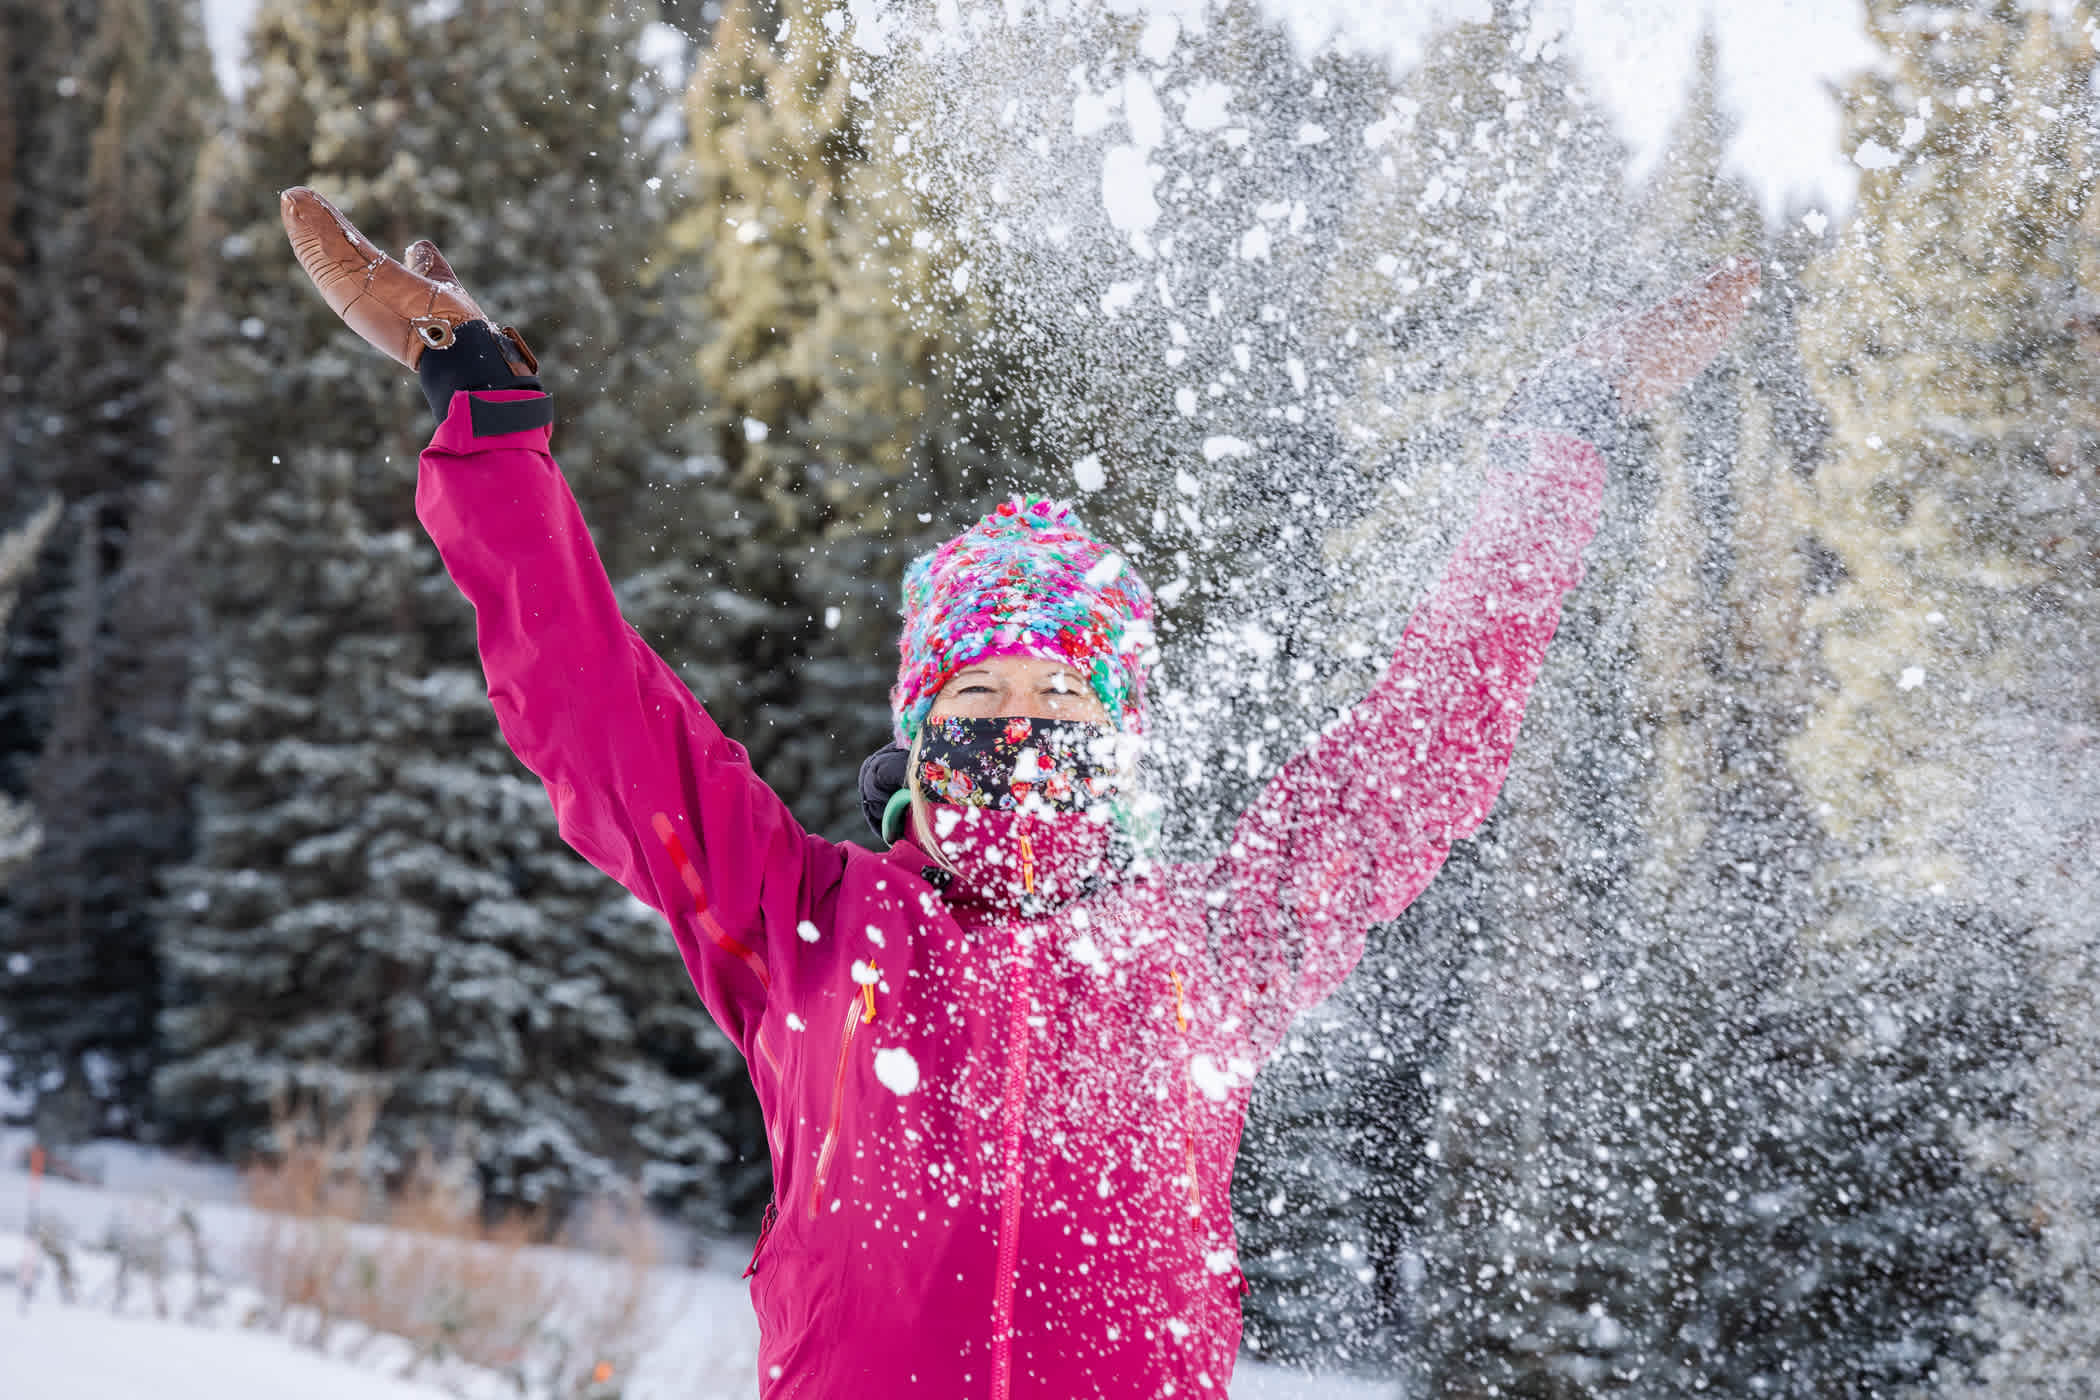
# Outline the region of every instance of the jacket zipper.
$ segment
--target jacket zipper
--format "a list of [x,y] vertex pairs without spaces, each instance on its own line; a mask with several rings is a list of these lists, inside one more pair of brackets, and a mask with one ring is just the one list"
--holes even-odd
[[[1194,1099],[1186,1069],[1184,1069],[1181,1088],[1181,1103],[1184,1132],[1185,1164],[1189,1189],[1188,1211],[1192,1225],[1200,1226],[1202,1212],[1197,1167],[1198,1160],[1194,1128]],[[1186,1007],[1185,987],[1179,970],[1171,970],[1168,975],[1173,986],[1175,1001],[1174,1012],[1177,1034],[1185,1036],[1191,1023]],[[1239,1296],[1245,1297],[1252,1289],[1244,1273],[1235,1262],[1231,1267],[1232,1285]]]
[[[1017,936],[1008,1025],[1008,1056],[1001,1115],[1003,1177],[992,1334],[992,1400],[1008,1400],[1011,1394],[1013,1307],[1018,1261],[1018,1237],[1022,1176],[1022,1115],[1026,1090],[1029,1048],[1027,1015],[1032,991],[1032,971],[1028,945]],[[1024,831],[1021,837],[1024,883],[1032,893],[1033,859]]]
[[[1192,1222],[1201,1217],[1201,1201],[1197,1175],[1197,1157],[1193,1118],[1193,1102],[1187,1068],[1185,1064],[1181,1077],[1181,1114],[1184,1131],[1185,1167],[1188,1185],[1188,1209]],[[1178,969],[1168,972],[1173,986],[1176,1033],[1185,1039],[1190,1023],[1186,1008],[1184,984]]]
[[[819,1213],[822,1194],[836,1150],[841,1128],[843,1084],[852,1043],[860,1025],[875,1020],[875,990],[873,981],[860,983],[860,996],[848,1003],[835,1073],[834,1086],[826,1131],[820,1147],[808,1205],[809,1218],[814,1219]],[[868,972],[873,975],[877,969],[870,963]]]

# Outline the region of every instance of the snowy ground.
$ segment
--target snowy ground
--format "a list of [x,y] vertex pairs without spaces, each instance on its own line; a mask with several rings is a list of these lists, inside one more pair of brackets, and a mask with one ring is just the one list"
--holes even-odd
[[[298,1395],[303,1400],[449,1400],[443,1390],[403,1381],[295,1346],[277,1335],[242,1329],[216,1329],[144,1318],[118,1318],[99,1308],[68,1306],[47,1299],[25,1309],[0,1305],[0,1382],[9,1397],[75,1397],[79,1400],[129,1400],[150,1394],[157,1400],[225,1400],[230,1397]],[[0,1248],[19,1250],[21,1238],[0,1234]]]
[[[26,1303],[15,1283],[33,1254],[25,1236],[30,1192],[21,1134],[0,1131],[0,1395],[9,1400],[138,1400],[229,1400],[296,1395],[302,1400],[431,1400],[462,1395],[478,1400],[516,1395],[499,1377],[455,1368],[442,1381],[398,1379],[409,1357],[392,1339],[339,1330],[326,1354],[251,1324],[261,1300],[239,1280],[240,1261],[259,1217],[242,1203],[238,1179],[226,1168],[192,1165],[118,1144],[101,1145],[74,1158],[102,1182],[97,1186],[47,1179],[40,1184],[36,1211],[62,1221],[70,1238],[88,1247],[122,1229],[165,1219],[179,1203],[194,1209],[213,1265],[226,1279],[222,1290],[201,1297],[188,1278],[172,1283],[159,1301],[135,1283],[119,1301],[114,1256],[89,1248],[77,1250],[76,1302],[60,1302],[48,1262],[38,1264],[39,1287]],[[661,1269],[652,1344],[623,1391],[625,1400],[748,1400],[755,1395],[756,1328],[739,1270],[746,1247],[727,1240],[698,1268]],[[1232,1391],[1237,1400],[1386,1400],[1397,1393],[1389,1386],[1306,1375],[1242,1362]]]

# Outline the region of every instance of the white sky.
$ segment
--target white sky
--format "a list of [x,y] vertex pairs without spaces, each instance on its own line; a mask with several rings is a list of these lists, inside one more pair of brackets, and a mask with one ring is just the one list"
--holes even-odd
[[[1710,25],[1718,45],[1719,100],[1737,125],[1728,153],[1730,166],[1755,188],[1769,213],[1777,215],[1800,205],[1821,205],[1826,211],[1850,208],[1859,169],[1839,146],[1840,112],[1832,88],[1881,58],[1866,34],[1861,0],[1546,0],[1540,10],[1557,10],[1570,54],[1634,151],[1636,174],[1658,156],[1691,82],[1699,38]],[[1343,0],[1296,0],[1307,8]]]
[[[1719,43],[1721,100],[1739,126],[1730,149],[1731,167],[1749,181],[1773,216],[1809,204],[1834,212],[1849,207],[1857,170],[1837,145],[1838,111],[1829,87],[1875,61],[1875,51],[1865,36],[1862,0],[1535,0],[1535,30],[1540,41],[1557,34],[1635,152],[1636,173],[1656,156],[1687,91],[1699,36],[1710,25]],[[1353,51],[1382,54],[1399,70],[1412,65],[1425,38],[1440,25],[1485,15],[1489,0],[1261,0],[1263,8],[1309,47],[1333,42]],[[234,92],[243,37],[258,0],[202,0],[222,84]],[[1117,9],[1189,15],[1206,0],[1108,0]]]
[[[1858,170],[1838,145],[1840,113],[1831,88],[1880,58],[1866,34],[1863,0],[1533,0],[1532,44],[1561,43],[1634,152],[1632,175],[1639,176],[1659,156],[1691,83],[1700,38],[1710,27],[1717,42],[1720,101],[1737,126],[1728,153],[1729,169],[1745,178],[1773,216],[1808,205],[1832,211],[1850,208]],[[1348,51],[1382,56],[1399,72],[1414,66],[1432,33],[1455,22],[1489,18],[1490,0],[1259,0],[1262,9],[1308,49],[1331,44]],[[1203,8],[1207,0],[1105,0],[1114,10],[1185,16]]]
[[241,89],[239,65],[247,29],[259,0],[201,0],[207,36],[213,50],[215,67],[221,86],[230,93]]

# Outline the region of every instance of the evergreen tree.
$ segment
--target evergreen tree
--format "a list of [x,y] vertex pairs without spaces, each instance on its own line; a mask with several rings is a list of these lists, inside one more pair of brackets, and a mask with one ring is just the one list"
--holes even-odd
[[[1635,519],[1608,525],[1591,554],[1591,595],[1572,612],[1558,647],[1579,639],[1602,602],[1612,648],[1589,659],[1603,685],[1565,710],[1545,683],[1526,727],[1532,741],[1559,747],[1546,770],[1513,773],[1496,842],[1511,868],[1474,905],[1487,953],[1465,970],[1470,995],[1438,1078],[1437,1175],[1428,1216],[1423,1381],[1438,1394],[1882,1393],[1974,1355],[1961,1318],[1989,1270],[1979,1218],[1994,1196],[1962,1163],[1962,1132],[2005,1115],[2002,1080],[2023,1009],[2021,963],[2001,921],[1957,908],[1923,909],[1830,878],[1807,803],[1782,760],[1807,706],[1809,669],[1798,626],[1807,579],[1798,518],[1812,425],[1785,401],[1801,374],[1792,357],[1788,253],[1740,338],[1736,373],[1712,372],[1656,416],[1647,450],[1614,463],[1642,486]],[[1634,244],[1699,259],[1741,250],[1760,236],[1748,198],[1718,177],[1720,137],[1708,73],[1635,220]],[[1914,953],[1926,929],[1938,935],[1930,957]]]
[[2057,725],[2083,694],[2084,653],[2062,640],[2079,636],[2090,561],[2083,475],[2094,418],[2091,350],[2067,324],[2089,304],[2094,159],[2088,148],[2090,43],[2016,4],[1979,5],[1923,28],[1912,5],[1875,4],[1875,31],[1899,69],[1855,85],[1847,142],[1898,163],[1863,175],[1859,215],[1816,274],[1814,299],[1803,314],[1802,341],[1833,424],[1829,459],[1819,470],[1813,519],[1844,579],[1811,613],[1834,684],[1797,749],[1832,829],[1856,843],[1869,872],[1917,889],[1983,882],[1991,853],[1977,846],[1998,824],[1977,821],[1979,810],[2011,806],[2025,765],[2014,710]]
[[[54,116],[61,114],[76,123],[81,119],[69,102],[60,102],[60,63],[77,47],[80,34],[68,24],[62,0],[11,0],[0,8],[0,102],[0,373],[7,376],[6,406],[18,405],[24,385],[9,358],[20,334],[29,252],[28,232],[36,217],[52,215],[58,191],[28,187],[32,172],[43,173],[40,155]],[[18,430],[10,420],[0,440],[0,450],[12,454]]]
[[[59,503],[53,499],[20,525],[0,537],[0,627],[4,627],[41,542],[54,523],[59,512]],[[29,808],[0,795],[0,890],[4,890],[16,871],[34,855],[42,835]]]
[[[1243,1167],[1243,1245],[1273,1289],[1249,1333],[1336,1355],[1398,1358],[1435,1394],[1820,1393],[1913,1382],[1968,1352],[1957,1319],[1986,1267],[1975,1215],[1991,1198],[1960,1165],[1960,1125],[2003,1116],[1999,1081],[2018,1012],[2017,963],[1996,920],[1950,914],[1934,961],[1899,956],[1926,915],[1861,892],[1818,896],[1814,827],[1782,759],[1807,702],[1808,658],[1799,642],[1801,458],[1817,442],[1814,421],[1788,401],[1800,382],[1783,275],[1728,371],[1711,372],[1615,456],[1603,527],[1527,715],[1526,740],[1493,817],[1264,1080],[1265,1128],[1319,1144],[1302,1169],[1254,1153]],[[1525,180],[1502,183],[1491,229],[1455,236],[1423,192],[1484,183],[1421,136],[1391,159],[1428,165],[1383,198],[1415,257],[1363,268],[1405,287],[1444,260],[1477,294],[1427,299],[1390,364],[1366,356],[1367,386],[1437,371],[1473,383],[1516,374],[1603,309],[1582,299],[1661,272],[1659,289],[1763,238],[1748,196],[1722,179],[1710,62],[1644,200],[1622,211],[1602,130],[1545,110],[1548,220],[1526,221]],[[1414,430],[1380,509],[1330,546],[1342,558],[1400,557],[1354,578],[1365,615],[1380,589],[1410,597],[1463,516],[1466,479],[1445,467],[1468,426],[1426,385],[1409,397],[1366,392],[1350,403],[1352,426],[1394,419]],[[1402,126],[1467,108],[1564,88],[1513,65],[1511,36],[1482,28],[1432,44],[1456,93],[1410,90],[1394,112]],[[1567,228],[1631,262],[1568,260]],[[1500,147],[1476,141],[1485,174],[1509,175]]]
[[[1343,220],[1324,302],[1333,322],[1362,330],[1333,400],[1340,450],[1363,480],[1370,507],[1323,540],[1323,592],[1331,593],[1329,638],[1306,637],[1291,686],[1307,709],[1344,703],[1363,689],[1470,517],[1493,412],[1548,348],[1571,339],[1627,285],[1618,147],[1597,112],[1572,99],[1566,66],[1521,44],[1522,27],[1506,17],[1436,35],[1424,63],[1383,102],[1365,145],[1373,159]],[[1359,972],[1265,1070],[1238,1180],[1245,1265],[1256,1283],[1249,1333],[1265,1348],[1292,1357],[1391,1367],[1427,1344],[1438,1279],[1424,1270],[1452,1247],[1457,1221],[1441,1219],[1432,1133],[1444,1110],[1448,1039],[1469,1017],[1538,1015],[1539,999],[1495,1013],[1467,1009],[1501,968],[1539,964],[1538,912],[1517,891],[1546,885],[1537,871],[1513,867],[1533,839],[1589,850],[1615,843],[1628,815],[1607,776],[1627,770],[1612,716],[1634,558],[1628,521],[1639,517],[1641,495],[1623,471],[1610,484],[1605,528],[1533,700],[1514,777],[1486,829],[1456,850],[1435,882],[1393,928],[1374,934]],[[1588,881],[1573,908],[1552,911],[1579,929],[1601,887]],[[1581,786],[1579,795],[1539,789],[1558,782]]]
[[709,508],[681,437],[686,353],[650,279],[663,220],[656,92],[634,52],[643,10],[604,0],[471,1],[451,8],[345,0],[269,0],[258,14],[238,139],[212,154],[199,186],[219,225],[202,233],[180,356],[188,408],[178,449],[186,513],[167,526],[188,548],[201,614],[185,751],[197,777],[198,856],[172,875],[165,951],[174,980],[159,1101],[172,1128],[229,1152],[257,1144],[274,1102],[378,1093],[383,1146],[463,1145],[495,1197],[559,1202],[642,1170],[651,1195],[723,1224],[742,1186],[729,1162],[747,1132],[741,1061],[703,1015],[661,925],[562,846],[542,788],[502,748],[473,651],[471,620],[412,517],[415,454],[430,425],[415,385],[345,332],[297,272],[278,226],[274,190],[307,182],[339,199],[383,247],[434,236],[483,304],[527,329],[560,402],[559,450],[637,624],[656,633],[675,623],[640,570],[674,565],[685,515]]
[[891,89],[876,101],[834,11],[791,0],[765,15],[745,2],[728,5],[690,83],[683,211],[671,244],[702,280],[691,305],[708,335],[696,358],[703,403],[695,422],[708,470],[718,472],[734,508],[704,522],[716,588],[707,609],[735,662],[734,676],[703,676],[697,692],[812,829],[839,839],[868,839],[854,780],[859,758],[888,740],[887,690],[895,674],[899,580],[910,557],[953,533],[983,504],[994,473],[1010,469],[1018,435],[996,358],[984,347],[989,312],[944,208],[915,187],[895,154],[910,145],[910,95]]
[[1905,953],[1928,964],[1960,944],[1960,910],[1981,905],[2022,935],[2024,1032],[2012,1111],[1965,1123],[1971,1170],[1991,1174],[2012,1196],[1995,1213],[1998,1253],[1970,1330],[1995,1350],[1974,1367],[1947,1366],[1948,1391],[2036,1396],[2089,1393],[2099,1263],[2089,1226],[2099,1051],[2089,1007],[2096,943],[2090,847],[2100,774],[2090,754],[2096,567],[2093,471],[2100,454],[2095,392],[2100,340],[2084,329],[2100,282],[2090,24],[2075,12],[1988,1],[1946,10],[1875,0],[1868,17],[1889,62],[1848,90],[1845,142],[1865,168],[1854,222],[1816,269],[1801,342],[1832,431],[1807,517],[1832,560],[1833,584],[1810,608],[1828,681],[1791,755],[1841,853],[1827,879],[1873,885],[1933,911]]
[[136,1130],[146,1101],[160,984],[150,911],[156,868],[179,855],[186,839],[180,788],[152,735],[168,725],[183,684],[180,660],[149,621],[166,601],[146,594],[134,560],[138,523],[162,471],[169,419],[165,378],[181,291],[181,247],[189,212],[187,180],[218,103],[196,3],[101,0],[87,5],[10,4],[0,15],[10,54],[10,131],[9,244],[14,273],[0,318],[0,380],[0,500],[54,494],[66,508],[27,587],[0,669],[0,783],[28,794],[45,834],[39,860],[21,874],[0,911],[0,944],[14,949],[12,973],[0,973],[0,1004],[9,1026],[0,1043],[19,1087],[37,1089],[39,1129],[56,1134]]

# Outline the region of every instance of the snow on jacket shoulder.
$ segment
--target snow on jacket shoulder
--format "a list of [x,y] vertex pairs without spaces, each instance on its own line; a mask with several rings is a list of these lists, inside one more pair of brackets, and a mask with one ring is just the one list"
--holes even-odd
[[[1596,518],[1603,464],[1581,440],[1538,435],[1527,471],[1496,473],[1477,519],[1372,695],[1274,778],[1217,859],[1110,883],[1051,910],[928,883],[926,857],[908,841],[880,854],[807,836],[665,664],[620,617],[602,566],[541,429],[476,439],[462,393],[423,458],[417,510],[476,615],[481,656],[506,741],[545,782],[567,841],[669,919],[700,995],[747,1056],[772,1148],[776,1204],[752,1266],[765,1397],[906,1396],[1124,1400],[1225,1390],[1241,1334],[1229,1182],[1254,1075],[1293,1014],[1328,994],[1358,961],[1367,927],[1398,913],[1485,814],[1506,770],[1519,716]],[[1059,849],[1061,835],[1008,818],[988,826],[987,869],[1030,872]]]

